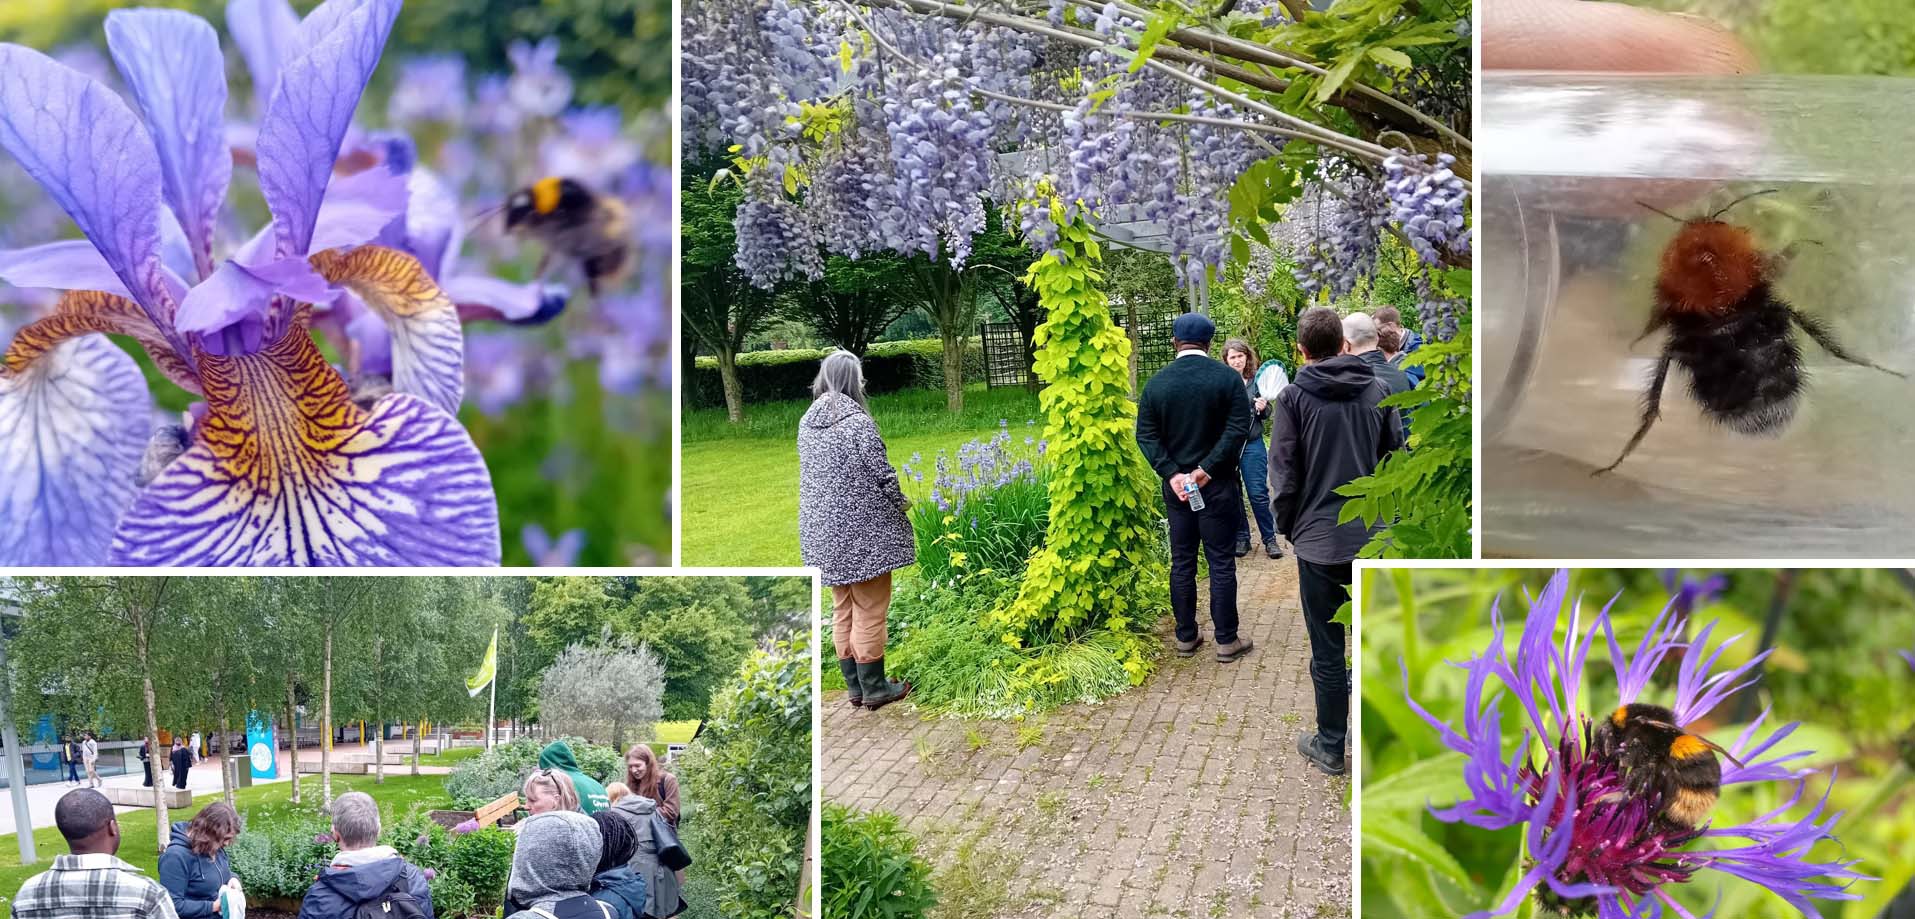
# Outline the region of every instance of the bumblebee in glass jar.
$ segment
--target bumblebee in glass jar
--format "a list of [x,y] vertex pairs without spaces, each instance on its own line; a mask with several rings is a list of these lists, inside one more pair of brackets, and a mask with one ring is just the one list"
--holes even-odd
[[593,297],[621,282],[632,262],[633,234],[626,206],[614,196],[597,194],[575,179],[547,176],[514,193],[503,208],[506,232],[537,240],[546,247],[537,271],[542,280],[555,256],[578,262]]
[[1682,220],[1644,203],[1646,207],[1683,224],[1661,255],[1651,319],[1637,342],[1663,329],[1668,333],[1644,399],[1639,426],[1614,462],[1593,474],[1599,476],[1614,470],[1636,449],[1660,415],[1661,398],[1672,365],[1680,365],[1689,377],[1689,390],[1708,418],[1743,434],[1766,435],[1779,433],[1792,419],[1807,381],[1795,332],[1798,328],[1827,353],[1845,362],[1903,377],[1845,349],[1820,322],[1792,307],[1773,292],[1772,279],[1784,258],[1762,252],[1748,229],[1719,220],[1728,209],[1752,197],[1773,193],[1773,189],[1742,196],[1709,216]]

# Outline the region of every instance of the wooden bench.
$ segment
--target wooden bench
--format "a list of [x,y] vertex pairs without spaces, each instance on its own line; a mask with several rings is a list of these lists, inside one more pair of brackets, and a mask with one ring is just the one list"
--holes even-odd
[[520,799],[518,793],[507,793],[478,809],[475,816],[479,827],[483,828],[495,825],[504,817],[510,815],[520,807]]
[[[102,794],[113,804],[118,806],[153,807],[153,790],[145,787],[135,788],[127,787],[103,786],[95,790]],[[161,789],[168,808],[183,808],[191,805],[193,796],[190,790],[167,787]]]

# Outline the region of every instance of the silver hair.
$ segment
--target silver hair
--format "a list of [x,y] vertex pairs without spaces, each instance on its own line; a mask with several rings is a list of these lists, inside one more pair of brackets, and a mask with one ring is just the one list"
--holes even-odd
[[1371,316],[1365,313],[1358,312],[1350,314],[1343,319],[1344,338],[1354,350],[1376,345],[1379,338],[1377,327]]
[[833,393],[842,394],[851,398],[862,407],[868,409],[864,388],[864,381],[860,359],[853,353],[843,350],[834,350],[823,358],[812,388],[814,399]]
[[360,792],[347,792],[334,799],[332,806],[332,825],[334,833],[342,849],[356,849],[365,848],[376,844],[380,833],[380,818],[378,805],[370,795]]

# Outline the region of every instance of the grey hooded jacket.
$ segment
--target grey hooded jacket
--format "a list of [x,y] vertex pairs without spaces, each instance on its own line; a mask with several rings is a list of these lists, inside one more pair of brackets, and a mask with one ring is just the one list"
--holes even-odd
[[537,914],[530,912],[533,907],[548,908],[553,904],[572,897],[587,896],[602,850],[602,840],[599,829],[592,819],[576,811],[551,811],[531,816],[520,825],[507,889],[508,919],[537,919]]
[[646,883],[646,915],[657,917],[675,916],[681,909],[682,894],[676,873],[657,862],[658,843],[652,828],[652,819],[657,804],[651,799],[633,793],[622,798],[611,807],[613,811],[631,822],[637,842],[633,858],[628,867]]
[[859,583],[915,562],[915,538],[907,514],[910,504],[903,494],[874,420],[854,399],[842,394],[830,393],[816,400],[801,420],[798,437],[799,469],[799,539],[803,565],[820,567],[825,585],[838,586]]

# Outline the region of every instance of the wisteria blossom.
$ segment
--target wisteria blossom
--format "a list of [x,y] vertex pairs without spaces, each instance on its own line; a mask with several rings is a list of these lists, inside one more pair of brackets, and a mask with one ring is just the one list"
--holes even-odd
[[[191,14],[161,10],[116,10],[106,18],[107,44],[138,111],[97,81],[26,47],[0,44],[0,144],[74,221],[86,237],[0,254],[0,277],[18,287],[67,290],[54,311],[14,335],[0,378],[0,564],[226,565],[495,564],[501,559],[497,509],[484,460],[454,416],[463,388],[461,334],[456,306],[405,243],[410,163],[376,155],[345,169],[352,114],[398,13],[399,0],[328,0],[297,21],[284,3],[235,1],[228,19],[262,94],[257,129],[228,130],[223,56],[213,27]],[[392,391],[362,400],[320,353],[307,329],[342,302],[364,309],[384,331]],[[153,426],[146,385],[134,361],[101,332],[134,337],[173,383],[205,399],[176,426]],[[272,223],[235,245],[221,236],[222,207],[236,164],[253,168]],[[228,147],[234,135],[252,139],[250,163]]]
[[[1456,803],[1429,808],[1435,819],[1493,830],[1522,826],[1527,849],[1526,871],[1504,899],[1473,916],[1507,916],[1531,896],[1555,914],[1619,919],[1632,917],[1694,916],[1671,892],[1711,871],[1767,888],[1806,916],[1819,916],[1816,901],[1857,899],[1855,861],[1817,861],[1811,850],[1831,835],[1842,814],[1827,812],[1827,789],[1818,800],[1809,793],[1811,771],[1800,765],[1810,752],[1775,753],[1778,744],[1798,727],[1792,722],[1766,730],[1767,710],[1725,747],[1736,762],[1722,762],[1721,787],[1786,782],[1793,786],[1782,805],[1746,823],[1689,827],[1663,817],[1657,795],[1629,795],[1618,761],[1594,744],[1591,712],[1613,712],[1611,701],[1582,698],[1586,661],[1599,636],[1608,649],[1620,696],[1615,705],[1668,702],[1679,728],[1692,726],[1731,696],[1752,686],[1766,650],[1738,666],[1717,668],[1725,648],[1739,639],[1712,642],[1715,623],[1691,623],[1674,598],[1628,654],[1614,633],[1607,606],[1587,621],[1580,602],[1567,601],[1567,571],[1558,571],[1531,605],[1514,652],[1507,650],[1500,601],[1491,608],[1492,640],[1481,655],[1457,665],[1469,674],[1460,729],[1409,699],[1410,707],[1438,733],[1446,746],[1467,757],[1463,774],[1470,793]],[[1523,729],[1514,739],[1503,736],[1501,708],[1510,699],[1523,710]],[[1677,671],[1674,699],[1656,698],[1650,681],[1665,664]],[[1787,816],[1806,800],[1813,802],[1801,816]]]

